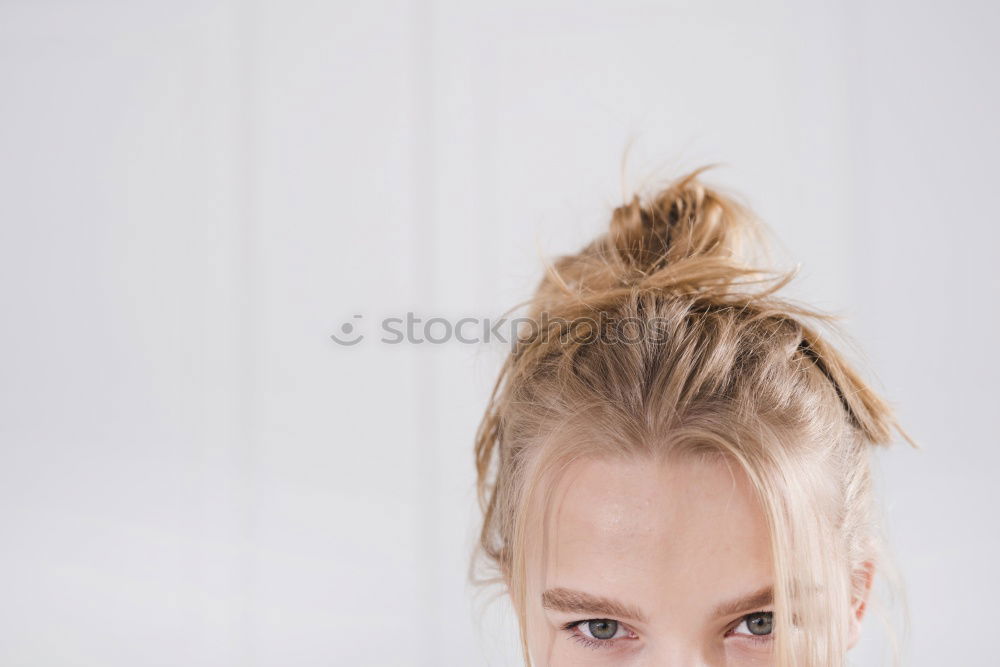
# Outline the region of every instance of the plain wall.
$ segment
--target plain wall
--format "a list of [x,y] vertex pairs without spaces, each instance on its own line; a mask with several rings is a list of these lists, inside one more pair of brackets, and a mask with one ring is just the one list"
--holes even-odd
[[[476,518],[471,439],[505,349],[503,345],[335,345],[328,336],[350,321],[368,333],[385,316],[495,317],[531,293],[546,259],[577,248],[602,229],[622,194],[620,163],[629,142],[628,182],[721,161],[705,178],[741,194],[772,227],[790,261],[803,266],[793,294],[843,316],[877,382],[923,450],[897,445],[878,461],[893,547],[909,588],[912,628],[905,665],[992,665],[1000,542],[995,515],[1000,446],[996,430],[1000,221],[995,204],[1000,107],[997,3],[717,1],[513,2],[97,1],[7,0],[0,4],[0,520],[0,665],[456,666],[518,664],[512,622],[500,604],[483,610],[465,581]],[[872,623],[852,662],[880,666],[884,641]]]

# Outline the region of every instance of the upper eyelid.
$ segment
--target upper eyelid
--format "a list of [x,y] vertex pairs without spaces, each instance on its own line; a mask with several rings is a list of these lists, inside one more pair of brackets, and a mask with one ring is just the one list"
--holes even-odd
[[634,631],[630,625],[622,621],[609,617],[590,617],[568,622],[562,626],[565,629],[571,629],[583,623],[603,620],[608,621],[612,621],[634,632]]
[[[630,624],[615,618],[607,616],[581,618],[562,624],[566,628],[575,626],[585,622],[604,620],[612,621],[630,628]],[[734,627],[750,616],[767,613],[773,613],[773,610],[767,609],[760,609],[742,614],[731,623]]]

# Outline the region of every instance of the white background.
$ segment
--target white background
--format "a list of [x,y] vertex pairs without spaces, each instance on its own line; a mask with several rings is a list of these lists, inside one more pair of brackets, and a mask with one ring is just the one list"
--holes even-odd
[[[439,666],[514,665],[517,655],[500,605],[481,612],[464,579],[475,526],[472,435],[503,352],[503,345],[383,345],[377,341],[377,319],[392,315],[495,316],[531,293],[545,258],[574,250],[602,228],[621,197],[619,162],[630,139],[629,179],[723,161],[706,179],[740,193],[770,223],[790,260],[804,267],[794,293],[843,316],[882,389],[924,450],[895,447],[878,464],[897,558],[909,587],[913,630],[905,665],[995,665],[1000,439],[996,433],[1000,286],[998,8],[993,2],[552,2],[93,1],[3,0],[0,14],[0,665]],[[854,663],[880,665],[878,627],[871,623]],[[351,349],[328,338],[348,321],[372,335]]]

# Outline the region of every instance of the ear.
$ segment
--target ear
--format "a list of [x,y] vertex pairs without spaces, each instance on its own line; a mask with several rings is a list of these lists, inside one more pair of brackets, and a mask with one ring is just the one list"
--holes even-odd
[[848,642],[848,649],[853,648],[859,639],[862,619],[866,611],[875,573],[875,565],[873,561],[869,560],[862,563],[852,574],[853,590],[849,623]]

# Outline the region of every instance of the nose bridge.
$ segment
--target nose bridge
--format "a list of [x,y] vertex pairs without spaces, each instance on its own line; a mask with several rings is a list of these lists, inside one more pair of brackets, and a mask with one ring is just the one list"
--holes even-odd
[[684,654],[677,652],[665,652],[661,655],[657,655],[649,664],[649,667],[712,667],[709,663],[704,660],[698,654]]
[[717,667],[704,654],[701,647],[694,643],[679,641],[675,639],[661,642],[654,651],[649,654],[649,660],[643,663],[644,667]]

